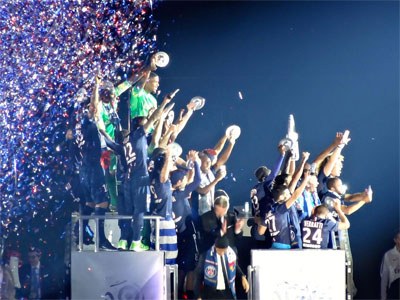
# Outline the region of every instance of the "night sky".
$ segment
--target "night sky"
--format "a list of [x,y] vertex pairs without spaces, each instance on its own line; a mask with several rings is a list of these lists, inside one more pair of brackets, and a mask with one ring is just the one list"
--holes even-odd
[[310,151],[312,159],[331,143],[337,131],[350,130],[352,141],[344,150],[345,160],[342,179],[349,187],[349,193],[362,192],[370,183],[374,191],[374,201],[349,217],[351,224],[350,232],[355,270],[355,280],[359,299],[379,297],[379,272],[381,256],[393,245],[392,239],[399,225],[399,3],[394,1],[310,2],[227,2],[163,1],[154,14],[159,21],[158,48],[169,53],[171,60],[168,67],[157,71],[161,79],[161,95],[178,88],[182,89],[175,99],[177,108],[183,107],[195,95],[206,97],[206,105],[201,111],[197,111],[177,141],[185,150],[211,148],[230,124],[237,124],[243,129],[228,163],[228,177],[217,187],[226,188],[235,206],[248,200],[249,191],[255,183],[253,172],[260,165],[271,166],[277,157],[276,144],[286,135],[288,114],[293,114],[300,137],[300,151]]

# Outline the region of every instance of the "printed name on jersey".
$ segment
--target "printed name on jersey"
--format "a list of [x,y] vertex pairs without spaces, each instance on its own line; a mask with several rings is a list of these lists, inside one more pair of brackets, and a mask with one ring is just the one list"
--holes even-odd
[[304,226],[306,227],[313,228],[317,228],[322,229],[323,227],[323,223],[319,222],[310,221],[308,220],[304,220]]

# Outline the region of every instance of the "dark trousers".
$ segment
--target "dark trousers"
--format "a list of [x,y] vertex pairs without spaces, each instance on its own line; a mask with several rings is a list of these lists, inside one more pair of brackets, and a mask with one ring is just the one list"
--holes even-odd
[[203,292],[204,297],[201,299],[235,299],[232,294],[231,290],[229,288],[224,290],[216,290],[216,289],[205,285],[204,288],[204,294]]

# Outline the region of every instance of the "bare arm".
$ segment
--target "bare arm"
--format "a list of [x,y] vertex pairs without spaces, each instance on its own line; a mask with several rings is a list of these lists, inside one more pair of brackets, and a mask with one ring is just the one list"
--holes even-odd
[[294,192],[289,199],[285,202],[286,206],[288,209],[293,205],[297,198],[299,198],[303,192],[308,182],[309,178],[309,174],[306,174],[301,184]]
[[295,167],[296,163],[295,165],[295,160],[291,159],[290,160],[286,170],[286,173],[292,175],[294,174],[296,166]]
[[339,200],[337,199],[336,199],[333,204],[334,208],[337,213],[339,217],[340,221],[338,224],[338,229],[340,230],[344,230],[349,228],[350,227],[350,223],[349,221],[341,209],[341,205]]
[[266,231],[267,227],[263,225],[259,224],[258,225],[258,234],[260,235],[264,235]]
[[100,107],[99,90],[99,86],[101,82],[101,80],[100,76],[97,75],[95,78],[95,85],[92,94],[90,104],[91,108],[92,106],[95,121],[97,122],[100,118]]
[[166,147],[171,141],[171,136],[175,133],[177,129],[177,125],[172,124],[164,134],[161,138],[160,141],[160,147]]
[[299,166],[293,175],[293,177],[289,185],[289,191],[293,193],[296,186],[303,173],[304,166],[310,155],[310,153],[308,152],[303,152],[302,154],[302,158],[301,162]]
[[342,140],[343,133],[339,132],[337,132],[334,141],[324,150],[314,159],[313,163],[315,163],[318,167],[326,157],[341,143],[341,138]]
[[195,104],[191,102],[188,104],[187,105],[187,111],[183,116],[179,118],[179,120],[176,125],[177,125],[177,131],[173,134],[172,141],[176,141],[175,140],[179,134],[185,127],[190,118],[193,115]]
[[342,204],[341,208],[344,214],[349,215],[350,215],[360,209],[365,203],[364,201],[360,201],[354,204],[349,206],[343,205]]
[[164,111],[165,107],[174,97],[179,90],[179,88],[172,93],[165,96],[163,101],[160,106],[156,109],[144,125],[143,124],[145,132],[149,132],[150,128],[152,128],[152,127],[156,120],[158,120],[161,116],[162,112]]
[[169,112],[173,107],[173,105],[169,105],[171,106],[166,107],[163,112],[154,130],[151,143],[155,150],[158,146],[159,148],[161,136],[164,123],[167,116]]
[[167,149],[165,153],[165,160],[162,168],[160,174],[160,182],[163,183],[167,182],[167,181],[169,178],[169,174],[171,170],[172,164],[172,157],[169,149]]
[[343,134],[344,133],[338,132],[336,135],[334,142],[326,149],[320,154],[318,156],[314,161],[314,162],[318,167],[326,157],[328,157],[331,152],[331,156],[323,168],[322,172],[323,172],[325,176],[329,176],[331,174],[332,170],[335,165],[336,161],[339,157],[343,148],[350,140],[350,138],[345,138]]
[[372,189],[370,187],[366,189],[365,190],[365,191],[361,193],[350,194],[346,194],[344,198],[346,200],[344,201],[353,202],[363,201],[367,203],[368,203],[372,201],[372,197],[373,193]]
[[218,171],[216,177],[211,183],[204,187],[199,187],[197,190],[199,194],[203,194],[203,195],[208,193],[212,188],[216,186],[217,183],[223,179],[226,175],[226,170],[222,170],[220,169],[219,173]]
[[215,150],[217,154],[216,153],[217,157],[222,150],[227,140],[227,138],[225,134],[224,134],[217,143],[214,147],[213,149]]
[[221,166],[225,164],[229,158],[232,152],[233,148],[235,144],[235,140],[233,139],[228,139],[228,145],[227,147],[221,155],[222,156],[218,157],[217,161],[214,165],[215,170],[218,170]]

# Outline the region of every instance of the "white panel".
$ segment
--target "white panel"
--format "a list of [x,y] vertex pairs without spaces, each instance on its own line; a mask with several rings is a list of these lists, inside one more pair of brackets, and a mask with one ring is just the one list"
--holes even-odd
[[72,299],[159,299],[165,299],[164,260],[164,252],[149,251],[140,253],[128,252],[96,252],[98,253],[83,251],[85,252],[72,252],[71,279]]
[[338,250],[252,250],[252,266],[256,267],[255,282],[254,299],[258,299],[281,300],[286,299],[290,300],[303,299],[312,300],[333,299],[331,300],[345,299],[345,255],[344,251]]

